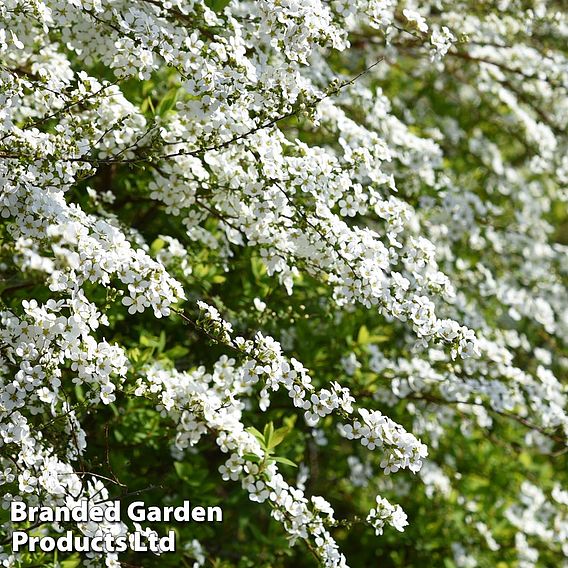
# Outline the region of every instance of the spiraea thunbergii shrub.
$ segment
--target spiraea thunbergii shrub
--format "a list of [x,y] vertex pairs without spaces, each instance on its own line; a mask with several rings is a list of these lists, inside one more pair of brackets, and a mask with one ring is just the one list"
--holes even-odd
[[[521,0],[231,0],[0,0],[0,483],[2,496],[0,565],[8,567],[59,566],[370,567],[520,568],[568,566],[567,418],[568,320],[568,142],[568,14],[563,1]],[[223,522],[188,522],[152,516],[101,522],[49,517],[48,509],[80,507],[86,498],[104,508],[118,501],[124,512],[133,501],[160,508],[190,504],[223,509]],[[45,550],[14,546],[14,531],[32,536],[124,539],[137,532],[148,540],[175,531],[175,552]],[[10,509],[17,500],[46,513],[23,522],[10,521]]]

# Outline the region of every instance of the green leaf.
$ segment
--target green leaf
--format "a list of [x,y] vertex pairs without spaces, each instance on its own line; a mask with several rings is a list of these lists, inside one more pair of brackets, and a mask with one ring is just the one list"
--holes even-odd
[[524,451],[520,453],[519,452],[518,458],[519,462],[524,466],[529,469],[533,464],[532,459],[528,452]]
[[278,446],[285,438],[289,434],[289,429],[286,427],[281,427],[274,431],[270,439],[270,443],[267,443],[267,448],[270,450]]
[[161,329],[160,335],[157,346],[160,353],[164,350],[166,342],[166,338],[165,331]]
[[390,340],[390,336],[384,335],[371,335],[369,339],[369,343],[382,343]]
[[148,96],[145,100],[146,104],[147,102],[147,107],[149,107],[152,113],[153,114],[154,114],[155,116],[156,112],[154,105],[150,96]]
[[192,469],[190,465],[184,462],[174,462],[174,468],[179,478],[183,480],[187,479],[188,477],[191,473]]
[[270,422],[264,426],[264,443],[267,449],[270,449],[271,447],[272,438],[274,433],[274,427],[272,422]]
[[249,427],[245,430],[255,436],[258,440],[264,440],[264,437],[262,433],[254,427]]
[[250,461],[256,463],[260,462],[260,457],[254,454],[248,453],[246,454],[244,454],[243,457],[245,460]]
[[292,415],[284,418],[283,421],[285,426],[289,431],[293,430],[294,427],[297,420],[297,416],[298,415],[294,414]]
[[156,109],[156,115],[162,116],[166,114],[169,110],[171,110],[177,101],[178,91],[180,90],[176,87],[169,90],[161,100]]
[[170,359],[177,359],[182,357],[188,354],[190,350],[186,347],[179,345],[177,345],[164,352],[164,356],[165,355]]
[[81,385],[77,384],[76,384],[74,389],[76,397],[79,402],[84,402],[85,398],[83,389]]
[[216,12],[220,12],[229,4],[230,0],[206,0],[206,2],[205,2],[209,8]]
[[157,344],[155,338],[145,335],[141,335],[140,338],[140,343],[142,346],[149,347],[156,347]]
[[153,256],[157,255],[159,251],[163,249],[165,245],[165,241],[160,238],[156,238],[152,243],[150,249]]
[[369,332],[366,326],[364,325],[360,327],[357,338],[357,343],[363,345],[367,344],[369,342],[370,336]]
[[269,461],[280,463],[294,467],[298,467],[294,462],[284,457],[274,456],[269,459]]
[[79,555],[77,554],[73,554],[72,556],[58,563],[61,568],[75,568],[81,565],[81,559]]
[[263,263],[260,259],[255,257],[251,257],[251,269],[256,282],[259,283],[265,273],[266,273],[266,269]]

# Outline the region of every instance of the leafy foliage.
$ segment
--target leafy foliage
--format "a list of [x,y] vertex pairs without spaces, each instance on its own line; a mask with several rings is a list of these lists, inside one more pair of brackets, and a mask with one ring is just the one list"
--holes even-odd
[[[568,299],[567,17],[561,3],[520,1],[262,0],[252,2],[232,0],[6,0],[0,3],[0,482],[0,560],[4,566],[71,568],[77,566],[354,567],[530,568],[568,565],[567,433]],[[222,506],[224,523],[151,523],[139,528],[125,518],[120,526],[10,522],[7,508],[15,499],[48,506],[75,505],[82,496],[94,502],[143,500],[147,506]],[[137,530],[176,531],[175,554],[13,552],[12,531],[56,536],[61,529],[92,538],[99,531],[127,535]]]

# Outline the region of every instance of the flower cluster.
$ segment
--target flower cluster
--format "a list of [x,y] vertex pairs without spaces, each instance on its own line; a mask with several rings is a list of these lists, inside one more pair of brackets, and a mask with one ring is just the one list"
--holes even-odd
[[375,533],[379,536],[383,534],[383,528],[387,524],[402,532],[407,524],[408,526],[407,517],[399,505],[394,506],[385,499],[377,496],[376,503],[376,507],[370,510],[367,521],[371,523],[375,530]]
[[[173,420],[172,454],[180,462],[211,436],[225,459],[218,472],[250,501],[265,504],[293,543],[301,541],[328,567],[347,566],[332,529],[356,521],[338,518],[317,485],[318,460],[333,456],[352,485],[333,487],[353,505],[352,488],[396,496],[412,493],[403,476],[384,476],[405,469],[420,474],[426,498],[459,503],[465,519],[450,547],[456,566],[476,566],[480,542],[492,553],[516,546],[518,566],[561,565],[568,556],[564,462],[568,436],[567,187],[568,16],[553,3],[500,0],[497,8],[482,10],[474,0],[242,0],[3,0],[0,5],[0,473],[5,508],[14,498],[47,505],[72,504],[82,495],[110,498],[109,484],[124,488],[113,473],[108,438],[104,461],[89,456],[94,433],[131,420],[123,405],[151,411],[165,438]],[[276,465],[290,462],[248,423],[280,413],[282,400],[287,414],[300,417],[304,455],[297,486],[290,485]],[[512,531],[502,544],[469,488],[488,454],[501,462],[496,447],[505,446],[512,496],[489,504]],[[401,531],[407,523],[404,512],[381,495],[365,521],[380,535],[387,524]],[[191,539],[182,547],[198,566],[210,559],[200,541]],[[128,530],[127,526],[73,526],[82,534]],[[117,556],[83,557],[85,565],[119,566]],[[0,563],[15,567],[23,558],[1,548]],[[464,460],[464,448],[484,447],[483,459]],[[559,482],[549,488],[552,458]],[[495,557],[484,557],[478,564],[496,565]],[[7,522],[0,529],[9,536],[15,527]]]
[[145,378],[140,380],[136,392],[138,396],[158,397],[159,403],[157,409],[176,421],[178,430],[173,451],[181,459],[184,450],[196,444],[203,435],[210,432],[214,433],[220,450],[231,455],[219,469],[224,480],[239,481],[251,501],[270,504],[272,516],[284,526],[292,546],[300,538],[314,543],[315,549],[324,566],[341,568],[347,566],[344,556],[339,551],[327,528],[334,525],[333,510],[324,498],[315,495],[308,499],[302,490],[289,485],[278,471],[274,462],[267,459],[257,438],[246,429],[242,422],[243,402],[239,399],[250,390],[243,382],[244,370],[234,367],[235,361],[224,357],[218,361],[212,374],[205,373],[205,369],[200,369],[193,373],[181,373],[156,367],[147,369]]
[[399,425],[377,411],[370,411],[364,408],[357,409],[363,422],[352,418],[354,398],[347,387],[342,387],[338,382],[333,382],[330,387],[317,390],[313,387],[311,378],[300,362],[293,358],[288,361],[282,354],[281,347],[275,340],[258,333],[253,340],[246,340],[241,337],[232,338],[229,334],[230,324],[223,321],[214,307],[200,303],[204,316],[203,325],[212,322],[221,328],[219,339],[246,356],[247,360],[242,367],[242,382],[249,387],[262,381],[262,388],[260,392],[260,408],[266,410],[270,403],[270,391],[277,391],[282,386],[287,392],[295,407],[303,409],[306,423],[310,426],[316,426],[322,418],[333,413],[350,420],[348,424],[339,424],[340,434],[348,439],[360,439],[362,444],[370,450],[381,449],[385,452],[380,465],[387,474],[406,468],[414,472],[419,471],[423,459],[428,455],[426,446]]

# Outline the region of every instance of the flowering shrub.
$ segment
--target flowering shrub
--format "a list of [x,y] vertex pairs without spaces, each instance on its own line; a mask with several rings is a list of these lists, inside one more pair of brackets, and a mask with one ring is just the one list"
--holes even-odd
[[[319,566],[334,567],[398,566],[497,567],[568,566],[567,416],[568,322],[568,141],[568,17],[560,2],[339,0],[3,0],[0,4],[0,478],[3,500],[0,522],[0,561],[3,566]],[[150,505],[176,505],[185,500],[224,508],[224,524],[33,522],[10,522],[10,503],[72,507],[87,496],[94,502],[145,500]],[[162,532],[176,530],[177,550],[161,554],[13,551],[10,543],[13,530],[54,536],[67,529],[80,536]]]

